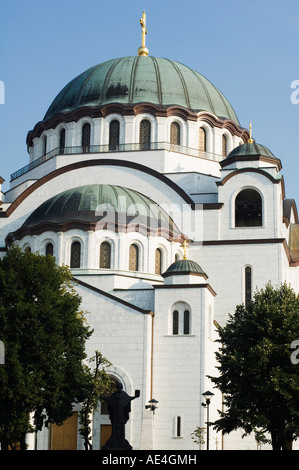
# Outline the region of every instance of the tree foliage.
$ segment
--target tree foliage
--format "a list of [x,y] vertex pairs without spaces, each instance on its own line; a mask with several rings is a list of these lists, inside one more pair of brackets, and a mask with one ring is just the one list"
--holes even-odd
[[86,366],[88,370],[86,388],[86,398],[82,403],[82,407],[79,414],[79,421],[80,425],[79,434],[83,437],[85,450],[92,450],[91,437],[91,419],[92,415],[96,410],[100,401],[101,395],[109,392],[113,383],[114,383],[110,375],[106,372],[105,367],[112,365],[106,358],[105,359],[99,351],[95,351],[95,358],[91,358],[89,362],[95,362],[93,373],[88,366]]
[[211,378],[224,397],[224,411],[220,412],[220,419],[214,422],[216,429],[221,430],[226,434],[241,427],[247,433],[255,432],[261,441],[264,433],[270,433],[273,449],[292,449],[292,442],[299,434],[299,366],[291,360],[291,344],[299,338],[299,297],[286,283],[275,289],[268,283],[265,288],[255,293],[253,300],[247,308],[242,305],[237,306],[234,315],[230,315],[227,324],[223,327],[219,327],[219,338],[220,348],[216,355],[218,362],[219,376]]
[[204,435],[205,433],[205,428],[203,427],[198,426],[191,435],[191,439],[196,443],[194,444],[201,445],[205,443]]
[[0,366],[0,437],[2,450],[18,441],[24,449],[24,438],[26,433],[41,429],[43,425],[53,422],[62,423],[71,413],[74,401],[82,401],[85,397],[86,371],[81,363],[85,357],[85,343],[92,333],[85,321],[80,306],[81,300],[73,288],[71,275],[68,268],[57,266],[53,257],[23,252],[18,247],[12,247],[0,261],[0,339],[5,345],[5,364]]

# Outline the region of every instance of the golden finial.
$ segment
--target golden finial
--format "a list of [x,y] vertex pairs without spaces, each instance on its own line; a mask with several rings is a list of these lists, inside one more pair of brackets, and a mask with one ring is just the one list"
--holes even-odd
[[184,250],[184,254],[183,259],[185,259],[186,261],[187,257],[187,243],[186,238],[183,243],[182,242],[181,246],[183,249]]
[[251,121],[249,125],[249,130],[250,136],[248,141],[249,143],[253,143],[254,141],[252,138],[252,126]]
[[144,10],[142,16],[142,17],[140,20],[140,22],[142,30],[142,43],[141,47],[139,47],[138,51],[138,55],[141,56],[148,56],[149,52],[145,45],[145,37],[147,33],[146,22],[146,15]]

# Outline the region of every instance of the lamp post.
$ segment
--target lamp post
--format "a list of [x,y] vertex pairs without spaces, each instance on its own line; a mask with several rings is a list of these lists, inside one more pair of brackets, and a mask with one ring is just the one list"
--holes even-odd
[[206,421],[207,427],[207,450],[209,450],[209,428],[210,424],[209,419],[209,407],[211,400],[212,396],[214,396],[213,392],[207,391],[202,394],[203,395],[205,399],[205,403],[202,403],[202,407],[203,406],[207,408],[207,423]]
[[155,410],[157,407],[158,401],[154,399],[153,399],[149,400],[149,402],[150,404],[145,406],[146,409],[150,409],[153,413],[154,414],[155,414]]

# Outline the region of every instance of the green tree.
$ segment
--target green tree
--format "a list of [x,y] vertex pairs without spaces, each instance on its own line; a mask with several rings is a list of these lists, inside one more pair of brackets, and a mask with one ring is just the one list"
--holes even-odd
[[285,283],[275,290],[269,283],[265,288],[256,292],[250,305],[246,308],[242,305],[237,306],[234,315],[230,315],[226,326],[218,328],[220,348],[216,355],[218,362],[219,376],[211,378],[224,397],[224,411],[220,412],[220,419],[214,423],[216,429],[228,433],[239,428],[243,429],[246,434],[253,432],[258,436],[260,442],[264,434],[270,434],[273,450],[292,450],[292,442],[299,436],[299,366],[291,360],[291,344],[299,339],[299,296]]
[[204,427],[200,427],[198,426],[192,434],[191,432],[191,439],[196,443],[194,444],[200,445],[205,443],[204,437],[205,429]]
[[0,366],[0,438],[2,450],[13,447],[15,442],[20,442],[21,448],[25,449],[25,434],[38,430],[52,421],[60,425],[71,413],[74,402],[81,402],[85,397],[85,385],[88,378],[82,362],[85,357],[85,343],[92,333],[88,326],[80,309],[81,299],[74,290],[70,271],[65,267],[57,266],[53,257],[23,252],[18,247],[12,247],[0,261],[0,339],[5,345],[5,364]]
[[102,356],[102,354],[96,351],[95,358],[91,358],[89,362],[95,362],[95,367],[92,373],[87,365],[88,370],[86,388],[86,398],[82,403],[82,407],[79,414],[79,419],[80,427],[79,432],[83,438],[85,450],[92,450],[92,445],[90,441],[91,435],[91,416],[97,409],[102,394],[109,392],[114,382],[109,374],[105,371],[105,367],[112,365],[107,359]]

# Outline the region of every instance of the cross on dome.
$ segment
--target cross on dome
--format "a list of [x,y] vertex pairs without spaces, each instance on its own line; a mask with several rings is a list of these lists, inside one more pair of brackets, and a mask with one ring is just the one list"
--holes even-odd
[[138,55],[141,56],[148,56],[149,52],[145,45],[145,37],[147,33],[146,20],[146,15],[144,10],[142,16],[142,17],[140,20],[140,22],[142,30],[142,43],[141,47],[139,47],[138,51]]

